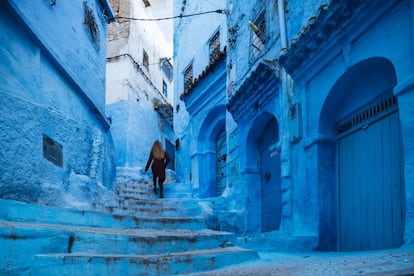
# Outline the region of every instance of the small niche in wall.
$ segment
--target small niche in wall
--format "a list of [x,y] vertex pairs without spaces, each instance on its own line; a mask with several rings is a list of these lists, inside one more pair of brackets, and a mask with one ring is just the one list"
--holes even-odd
[[45,135],[43,135],[43,157],[51,162],[57,166],[62,167],[63,167],[63,146],[58,143],[51,138]]
[[289,113],[290,113],[289,119],[290,135],[290,141],[291,143],[295,143],[299,141],[302,137],[302,129],[301,131],[302,124],[301,107],[300,103],[296,103],[290,107]]
[[175,140],[175,146],[177,152],[180,148],[180,142],[179,138]]

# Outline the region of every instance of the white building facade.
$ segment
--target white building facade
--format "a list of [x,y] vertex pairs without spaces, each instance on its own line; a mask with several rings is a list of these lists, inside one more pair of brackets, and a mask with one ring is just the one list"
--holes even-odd
[[168,168],[174,169],[174,133],[172,125],[172,107],[173,95],[171,30],[164,20],[152,20],[170,16],[172,5],[169,1],[139,1],[113,0],[111,4],[118,18],[109,30],[108,38],[106,107],[108,116],[111,122],[112,135],[114,140],[118,167],[141,167],[145,165],[152,143],[156,140],[160,140],[173,159]]

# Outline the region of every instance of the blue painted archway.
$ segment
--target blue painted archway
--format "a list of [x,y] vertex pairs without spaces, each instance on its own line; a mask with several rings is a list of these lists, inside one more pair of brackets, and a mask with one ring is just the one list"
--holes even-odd
[[[324,103],[320,116],[319,133],[329,138],[319,144],[318,151],[320,213],[319,234],[320,239],[319,246],[321,250],[369,250],[396,247],[402,244],[404,208],[402,157],[400,142],[400,131],[397,102],[392,92],[397,82],[394,67],[386,58],[374,57],[362,61],[349,68],[334,85]],[[391,210],[387,215],[380,210]],[[380,228],[385,230],[379,232]]]
[[247,186],[247,215],[249,222],[248,232],[266,232],[279,229],[281,219],[281,185],[280,162],[279,131],[278,123],[274,115],[268,112],[262,112],[253,122],[246,137],[243,176],[244,174],[244,181]]
[[219,135],[225,126],[225,121],[226,109],[225,105],[220,105],[215,107],[208,113],[200,127],[199,134],[197,141],[197,155],[192,157],[197,159],[198,166],[199,184],[199,193],[201,198],[214,197],[217,195],[216,188],[216,142]]

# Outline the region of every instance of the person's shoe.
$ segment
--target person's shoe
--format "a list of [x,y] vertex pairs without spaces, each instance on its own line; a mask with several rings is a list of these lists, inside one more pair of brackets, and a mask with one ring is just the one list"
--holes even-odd
[[154,188],[154,192],[156,195],[157,191],[157,188],[155,186]]
[[163,193],[162,195],[161,193],[160,198],[164,198]]

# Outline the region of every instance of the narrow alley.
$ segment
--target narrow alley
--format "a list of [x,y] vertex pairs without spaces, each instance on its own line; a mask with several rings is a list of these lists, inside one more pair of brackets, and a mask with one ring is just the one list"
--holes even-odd
[[224,0],[189,1],[185,0],[2,0],[0,4],[0,234],[0,275],[155,275],[414,275],[414,146],[414,10],[414,0],[254,0],[250,1]]

